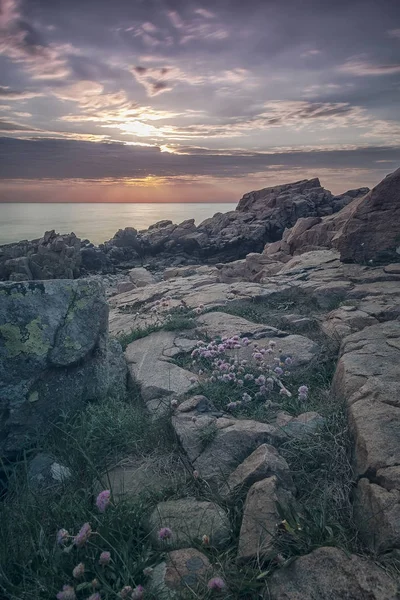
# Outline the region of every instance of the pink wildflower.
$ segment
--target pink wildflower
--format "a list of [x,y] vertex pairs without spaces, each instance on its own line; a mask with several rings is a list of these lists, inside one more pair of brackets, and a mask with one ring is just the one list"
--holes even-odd
[[99,559],[99,563],[101,566],[105,566],[109,564],[111,559],[111,555],[109,551],[103,551],[100,555]]
[[242,401],[246,403],[250,402],[252,400],[251,396],[247,393],[245,392],[242,397]]
[[101,598],[100,593],[97,592],[93,594],[87,599],[90,600],[101,600]]
[[197,378],[195,377],[191,377],[189,381],[191,381],[189,382],[193,384],[197,383]]
[[68,531],[65,529],[60,529],[57,533],[56,540],[58,545],[64,545],[68,538],[70,537]]
[[172,536],[172,531],[170,528],[166,527],[159,529],[158,536],[160,540],[163,540],[170,539]]
[[208,582],[207,587],[211,590],[215,590],[219,591],[225,589],[226,585],[223,579],[219,577],[214,577]]
[[111,494],[110,490],[104,490],[98,494],[96,501],[96,505],[98,509],[101,513],[104,513],[110,503],[110,498]]
[[195,471],[194,469],[193,474],[194,479],[196,479],[196,481],[199,477],[199,473],[196,469]]
[[283,371],[281,367],[276,367],[274,370],[275,373],[279,376],[281,376],[283,373]]
[[124,586],[121,591],[120,594],[121,599],[126,600],[130,597],[133,591],[133,588],[130,586]]
[[72,572],[74,578],[78,579],[82,577],[83,576],[85,571],[85,567],[83,563],[82,562],[77,565],[74,568]]
[[272,340],[269,342],[269,346],[272,348],[276,347],[276,342]]
[[78,533],[74,538],[74,543],[77,547],[81,547],[87,542],[89,538],[92,533],[92,531],[91,527],[89,523],[85,523],[82,527]]
[[75,591],[73,587],[69,585],[63,585],[63,590],[59,592],[56,596],[57,600],[76,600],[76,596]]
[[139,585],[133,590],[131,597],[132,600],[140,600],[142,599],[144,594],[144,590],[143,586]]
[[288,366],[290,366],[292,363],[292,359],[289,357],[288,356],[285,360],[285,364]]

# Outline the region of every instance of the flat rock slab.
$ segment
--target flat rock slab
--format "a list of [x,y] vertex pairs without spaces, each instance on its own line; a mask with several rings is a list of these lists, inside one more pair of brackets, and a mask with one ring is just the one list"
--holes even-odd
[[212,568],[208,559],[204,554],[193,548],[185,548],[167,553],[164,561],[156,566],[151,574],[150,589],[159,599],[164,600],[177,599],[185,590],[192,589],[198,589],[198,586],[202,586],[205,591],[207,581],[211,576]]
[[298,558],[288,566],[275,572],[269,580],[266,592],[270,600],[398,600],[397,583],[382,569],[372,561],[355,555],[349,555],[338,548],[328,547],[322,547],[305,556]]
[[258,336],[269,336],[286,335],[274,327],[255,323],[241,317],[222,312],[209,312],[197,318],[197,329],[202,333],[213,339],[227,337],[231,337],[235,335],[251,337],[256,334]]
[[190,380],[197,377],[192,373],[174,364],[170,361],[178,352],[193,350],[197,341],[189,341],[172,332],[160,331],[135,341],[128,345],[125,352],[128,367],[133,378],[140,384],[143,398],[146,402],[163,396],[174,394],[179,395],[184,394],[190,390],[193,384]]
[[237,558],[239,562],[244,562],[255,559],[261,559],[269,556],[274,550],[274,541],[277,531],[277,526],[282,520],[277,509],[277,502],[281,507],[289,506],[293,499],[291,493],[281,488],[276,475],[255,483],[254,483],[248,492],[243,512],[243,516],[239,539]]
[[[182,548],[191,547],[194,541],[201,542],[203,536],[208,535],[211,546],[222,548],[229,542],[231,533],[229,520],[223,509],[214,503],[199,501],[192,498],[179,499],[159,503],[152,513],[149,519],[152,540],[155,545],[162,548],[168,547]],[[167,540],[160,540],[158,533],[161,528],[169,528],[172,532],[171,538]]]

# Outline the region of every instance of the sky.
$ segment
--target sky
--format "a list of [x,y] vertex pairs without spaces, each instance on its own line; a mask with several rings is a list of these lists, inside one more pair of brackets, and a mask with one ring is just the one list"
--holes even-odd
[[75,0],[0,0],[0,202],[236,202],[246,191],[318,176],[324,186],[338,194],[350,188],[374,185],[400,165],[400,2],[391,0]]

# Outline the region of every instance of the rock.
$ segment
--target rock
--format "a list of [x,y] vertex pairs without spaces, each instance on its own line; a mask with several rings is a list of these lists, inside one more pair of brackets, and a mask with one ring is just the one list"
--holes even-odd
[[391,264],[384,266],[384,272],[390,274],[400,274],[400,263],[395,263],[397,264]]
[[220,490],[220,496],[232,498],[246,491],[250,486],[256,482],[275,475],[283,488],[294,491],[294,486],[287,461],[282,458],[274,447],[267,444],[262,444],[231,473],[228,478],[225,485]]
[[281,316],[281,321],[283,326],[288,328],[292,331],[299,332],[299,333],[308,331],[313,330],[319,325],[316,319],[311,317],[303,317],[297,314],[289,314]]
[[252,357],[255,350],[254,343],[258,343],[258,348],[268,348],[269,342],[272,341],[276,343],[276,356],[289,357],[293,360],[290,369],[292,371],[316,361],[320,352],[320,348],[318,344],[304,336],[296,334],[291,334],[280,338],[280,331],[277,335],[271,334],[266,337],[259,337],[255,335],[257,341],[252,343],[247,346],[243,346],[239,349],[226,352],[239,360],[246,360],[254,364],[256,360]]
[[292,417],[286,414],[278,413],[276,424],[280,429],[282,433],[284,433],[290,437],[301,438],[305,436],[314,434],[320,430],[325,425],[325,419],[317,412],[310,411],[302,414],[296,417]]
[[282,333],[277,328],[266,325],[258,324],[241,317],[222,312],[209,312],[197,318],[198,330],[212,339],[227,337],[231,337],[235,335],[251,337],[255,334],[258,336],[278,336]]
[[81,258],[80,249],[81,243],[74,233],[66,235],[61,235],[52,230],[44,234],[43,238],[30,241],[26,241],[0,246],[0,277],[4,280],[22,281],[31,280],[66,279],[76,278],[80,275]]
[[334,268],[338,265],[339,257],[338,253],[332,250],[315,250],[317,251],[306,252],[298,256],[294,257],[283,266],[279,272],[280,274],[297,271],[301,271],[316,268],[321,268],[321,265],[325,265],[329,264]]
[[289,507],[293,500],[291,493],[279,486],[278,478],[273,476],[258,482],[254,483],[248,492],[243,512],[243,516],[239,539],[237,559],[240,563],[254,559],[261,560],[272,556],[274,549],[274,541],[277,531],[277,526],[282,520],[277,509],[277,502],[282,507]]
[[250,420],[238,420],[221,418],[216,420],[215,426],[217,431],[215,438],[203,450],[193,463],[194,468],[199,472],[200,476],[212,486],[218,488],[224,483],[233,470],[259,446],[265,443],[273,445],[279,445],[285,436],[271,425]]
[[333,240],[333,244],[340,252],[341,261],[358,262],[364,263],[370,260],[377,262],[383,262],[398,261],[400,250],[399,234],[400,210],[399,196],[400,192],[400,168],[385,178],[364,197],[354,201],[350,204],[351,210],[347,213],[347,217],[341,231],[337,233]]
[[[382,524],[393,522],[393,501],[395,504],[400,493],[399,479],[385,476],[386,471],[400,464],[400,379],[398,367],[400,359],[400,321],[392,321],[370,326],[342,340],[341,353],[332,384],[332,390],[338,396],[347,400],[349,419],[355,442],[354,464],[355,475],[373,478],[374,483],[360,481],[357,494],[363,500],[358,503],[357,524],[361,532],[365,532],[368,523],[367,541],[379,540],[376,545],[380,550],[385,547],[383,532],[388,530]],[[400,546],[400,537],[387,536],[388,543]],[[383,486],[389,481],[390,491],[375,484],[375,479]],[[373,507],[378,505],[381,513],[376,519]]]
[[117,284],[117,292],[118,294],[131,291],[137,287],[133,282],[129,281],[125,281]]
[[143,398],[146,401],[173,394],[180,395],[188,392],[193,385],[190,379],[197,378],[194,374],[170,362],[176,352],[186,351],[195,347],[197,341],[193,340],[188,344],[179,344],[180,337],[173,332],[159,331],[137,340],[128,345],[125,352],[128,367],[133,378],[140,384]]
[[163,562],[156,566],[153,570],[149,587],[151,591],[161,600],[178,599],[182,593],[189,588],[196,589],[202,584],[205,589],[207,580],[212,572],[212,568],[208,559],[204,554],[193,548],[185,548],[167,553]]
[[137,267],[130,270],[128,275],[131,281],[135,287],[143,287],[147,285],[155,282],[153,275],[146,269],[142,267]]
[[101,481],[95,484],[94,489],[94,495],[96,495],[104,489],[111,489],[114,503],[127,498],[134,498],[143,494],[157,494],[175,487],[184,483],[187,477],[187,471],[178,457],[172,454],[162,455],[155,454],[147,457],[129,456],[110,469],[102,476]]
[[269,580],[267,592],[269,600],[367,600],[396,600],[398,596],[397,584],[391,576],[371,560],[354,555],[350,555],[337,548],[329,547],[321,547],[309,554],[298,558],[288,566],[276,571]]
[[354,512],[361,538],[370,551],[378,554],[400,547],[400,493],[398,489],[393,489],[389,491],[378,485],[369,482],[367,478],[362,478],[358,483],[354,496]]
[[354,310],[347,310],[352,307],[343,306],[340,308],[332,311],[326,315],[326,320],[321,325],[321,329],[327,335],[335,339],[341,339],[355,332],[364,329],[365,327],[378,323],[377,319],[365,312],[356,309]]
[[115,341],[109,340],[107,322],[108,308],[100,282],[83,280],[7,283],[0,284],[0,409],[2,416],[0,424],[0,456],[13,456],[28,448],[49,431],[51,424],[57,421],[61,414],[71,414],[91,400],[98,400],[110,396],[122,397],[126,392],[126,366],[120,345]]
[[[149,518],[152,542],[159,547],[165,548],[166,544],[170,547],[181,548],[189,548],[196,540],[201,542],[203,535],[207,535],[210,541],[210,545],[221,549],[229,542],[231,533],[229,520],[223,509],[211,502],[198,501],[192,498],[179,499],[159,503]],[[160,540],[158,536],[159,530],[165,527],[171,529],[172,533],[171,539],[167,541]]]
[[27,475],[28,482],[31,489],[37,492],[44,493],[54,493],[56,490],[61,491],[72,475],[69,468],[55,461],[53,457],[44,453],[40,453],[30,462]]

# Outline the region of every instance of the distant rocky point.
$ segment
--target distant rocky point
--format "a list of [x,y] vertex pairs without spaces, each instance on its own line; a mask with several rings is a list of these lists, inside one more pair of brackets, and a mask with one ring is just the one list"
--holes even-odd
[[140,232],[132,227],[119,230],[112,239],[96,247],[88,240],[82,241],[73,234],[59,235],[54,231],[46,232],[42,239],[0,246],[0,279],[14,281],[76,278],[92,273],[104,274],[127,269],[145,264],[156,269],[192,264],[229,262],[244,258],[250,253],[262,253],[276,262],[308,250],[334,247],[340,250],[342,261],[359,262],[370,260],[384,262],[398,259],[400,207],[400,169],[387,177],[371,191],[367,188],[354,189],[337,196],[322,187],[318,178],[267,188],[245,194],[234,211],[218,213],[196,226],[193,218],[177,225],[167,220],[161,221]]

